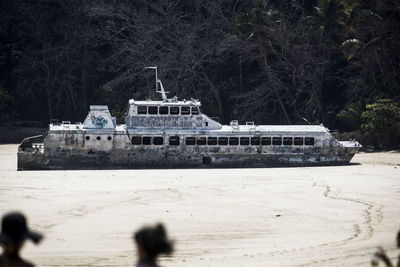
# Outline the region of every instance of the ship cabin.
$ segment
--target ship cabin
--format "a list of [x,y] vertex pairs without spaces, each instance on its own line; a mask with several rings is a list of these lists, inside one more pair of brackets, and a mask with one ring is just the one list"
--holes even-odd
[[166,131],[162,132],[144,131],[137,131],[130,137],[133,146],[137,148],[147,148],[160,146],[173,147],[179,146],[183,149],[195,149],[198,151],[210,152],[214,150],[218,147],[221,151],[246,151],[250,153],[261,150],[262,151],[281,149],[285,151],[292,150],[298,152],[302,151],[302,148],[325,147],[339,146],[339,142],[322,126],[263,126],[257,126],[250,123],[246,125],[239,125],[234,121],[232,126],[224,125],[219,130],[203,131]]
[[136,101],[133,99],[129,99],[129,105],[125,120],[125,125],[126,129],[166,129],[197,130],[214,130],[219,129],[223,126],[216,121],[201,113],[200,107],[201,103],[197,100],[193,99],[189,101],[185,100],[179,101],[175,98],[167,101],[154,101],[150,100],[146,101]]

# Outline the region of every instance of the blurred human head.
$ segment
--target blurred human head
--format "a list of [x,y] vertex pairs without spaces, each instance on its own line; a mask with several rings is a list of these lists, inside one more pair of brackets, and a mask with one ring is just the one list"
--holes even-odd
[[2,219],[0,237],[0,244],[5,247],[5,249],[11,252],[18,252],[21,247],[26,239],[30,239],[36,244],[40,242],[43,237],[40,233],[35,232],[28,229],[26,220],[25,216],[21,213],[17,212],[11,212],[4,215]]
[[160,254],[171,254],[173,250],[173,242],[167,238],[167,234],[164,226],[160,223],[153,227],[144,227],[139,230],[134,234],[134,238],[138,249],[140,258],[154,259]]

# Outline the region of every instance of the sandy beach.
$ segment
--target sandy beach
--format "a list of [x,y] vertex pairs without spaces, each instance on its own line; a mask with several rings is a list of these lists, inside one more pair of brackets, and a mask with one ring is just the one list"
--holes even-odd
[[400,153],[393,152],[356,154],[349,166],[286,168],[231,169],[127,170],[53,171],[16,171],[16,159],[17,145],[0,145],[0,214],[13,210],[21,210],[28,216],[30,227],[45,234],[45,239],[38,247],[28,242],[23,251],[23,256],[40,266],[134,266],[135,254],[131,233],[143,225],[163,222],[176,243],[176,251],[172,257],[163,257],[160,262],[165,266],[368,266],[376,246],[383,246],[393,260],[400,253],[395,246],[395,236],[400,227]]

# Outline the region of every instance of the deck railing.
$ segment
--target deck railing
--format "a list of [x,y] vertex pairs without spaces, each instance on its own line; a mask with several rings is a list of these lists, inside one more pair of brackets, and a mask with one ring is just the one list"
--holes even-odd
[[43,135],[36,135],[38,136],[34,136],[23,139],[23,140],[19,146],[18,149],[18,151],[28,152],[39,153],[43,153],[44,137]]

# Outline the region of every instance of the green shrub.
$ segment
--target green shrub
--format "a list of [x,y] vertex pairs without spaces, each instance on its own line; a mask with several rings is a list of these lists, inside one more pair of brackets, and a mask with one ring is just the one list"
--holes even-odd
[[363,134],[370,139],[372,144],[377,148],[390,148],[394,147],[399,146],[400,140],[400,107],[390,99],[380,99],[376,103],[367,105],[366,107],[366,111],[363,112],[361,116],[363,120],[361,127]]

